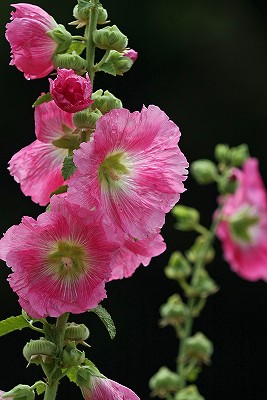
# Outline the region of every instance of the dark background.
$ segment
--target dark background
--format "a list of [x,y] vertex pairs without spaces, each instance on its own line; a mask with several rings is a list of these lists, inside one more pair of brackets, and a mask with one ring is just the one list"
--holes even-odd
[[[267,72],[266,22],[267,10],[266,0],[236,0],[226,1],[214,0],[126,1],[102,2],[108,8],[111,24],[115,24],[129,37],[129,45],[139,52],[139,58],[130,72],[119,78],[98,74],[95,87],[109,90],[122,100],[124,106],[132,111],[141,109],[142,105],[157,104],[180,127],[182,134],[180,146],[190,163],[199,158],[212,158],[215,145],[220,142],[234,146],[246,142],[249,146],[251,155],[259,158],[262,176],[267,184],[266,98]],[[159,306],[178,289],[175,283],[166,279],[163,270],[172,251],[187,249],[192,243],[192,235],[173,230],[173,218],[169,214],[162,232],[168,247],[165,253],[153,260],[148,268],[140,267],[132,278],[109,283],[107,287],[108,298],[103,304],[111,314],[117,327],[117,337],[111,341],[102,323],[93,315],[74,316],[73,321],[86,323],[91,330],[89,357],[105,375],[131,388],[144,400],[149,400],[148,380],[162,364],[174,369],[178,343],[171,328],[158,328]],[[194,331],[202,330],[214,343],[214,353],[211,366],[205,367],[198,380],[199,390],[206,400],[263,400],[267,398],[267,282],[247,282],[235,275],[221,257],[220,243],[216,243],[217,257],[208,270],[220,287],[219,293],[210,298],[201,316],[194,325]],[[7,164],[13,154],[35,140],[32,104],[42,91],[48,91],[48,78],[28,82],[15,67],[9,66],[9,46],[4,36],[5,25],[9,20],[10,4],[5,0],[1,4],[1,53],[1,168],[1,234],[14,224],[18,224],[23,215],[36,217],[45,210],[22,195],[19,186],[8,173]],[[37,366],[27,367],[21,351],[26,341],[35,336],[34,332],[26,330],[0,338],[1,370],[0,389],[7,390],[19,383],[30,384],[41,378]],[[214,186],[198,187],[189,175],[186,185],[187,190],[181,197],[180,203],[198,208],[202,215],[202,224],[209,225],[212,212],[216,206],[216,192]],[[16,296],[11,290],[6,280],[9,270],[2,262],[0,271],[1,281],[0,319],[21,313]],[[77,2],[73,0],[58,1],[40,0],[34,3],[53,15],[57,22],[66,24],[72,20],[72,9]],[[59,389],[59,399],[80,398],[79,390],[65,382]],[[72,34],[79,32],[69,26]]]

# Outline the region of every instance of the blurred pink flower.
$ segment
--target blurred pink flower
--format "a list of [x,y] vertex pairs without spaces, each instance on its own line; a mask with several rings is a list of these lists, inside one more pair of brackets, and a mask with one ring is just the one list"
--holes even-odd
[[54,68],[52,60],[53,55],[58,45],[56,41],[51,38],[47,33],[58,26],[53,17],[37,6],[25,3],[12,4],[12,6],[16,8],[16,12],[11,11],[11,22],[6,25],[6,38],[9,42],[11,47],[11,65],[15,65],[19,70],[23,72],[26,79],[32,79],[41,78],[48,75]]
[[236,178],[238,186],[234,194],[229,194],[225,199],[221,197],[219,201],[222,205],[222,220],[217,229],[217,236],[221,240],[223,249],[224,257],[229,264],[233,271],[243,278],[247,280],[253,281],[261,279],[267,281],[267,193],[258,169],[258,160],[254,158],[249,158],[245,163],[242,170],[236,168],[233,172],[233,178]]
[[138,57],[138,52],[134,51],[136,50],[130,49],[128,51],[127,49],[124,53],[124,56],[130,58],[134,63]]
[[106,378],[102,378],[93,376],[91,378],[91,387],[89,388],[85,386],[82,389],[83,396],[85,400],[141,400],[133,391],[126,387],[112,380]]
[[64,158],[68,155],[68,150],[57,147],[53,144],[53,141],[60,138],[67,131],[71,131],[75,128],[72,122],[72,114],[65,112],[58,108],[54,101],[47,102],[35,107],[35,131],[37,139],[29,145],[23,148],[14,155],[9,162],[9,168],[10,173],[14,178],[16,182],[20,183],[22,192],[27,196],[31,196],[32,200],[42,206],[48,205],[50,199],[50,194],[60,186],[64,184],[64,180],[61,171]]
[[145,238],[157,232],[163,225],[165,221],[165,215],[179,199],[184,189],[183,181],[186,179],[188,163],[185,157],[178,147],[180,136],[179,128],[157,107],[152,105],[147,108],[143,107],[141,113],[137,112],[131,113],[125,109],[112,110],[97,121],[96,129],[90,142],[82,143],[79,150],[74,151],[74,161],[77,167],[76,171],[69,181],[69,188],[68,195],[70,200],[89,209],[101,210],[118,226],[127,234],[137,239]]
[[3,399],[2,395],[6,394],[5,393],[5,392],[0,390],[0,400],[11,400],[14,398],[12,397],[13,398],[10,397]]
[[101,300],[106,297],[105,284],[109,279],[111,272],[111,258],[120,245],[117,237],[110,227],[104,223],[99,213],[77,210],[78,207],[57,196],[53,196],[51,200],[51,211],[44,212],[35,220],[30,217],[24,217],[19,225],[14,225],[8,230],[0,241],[0,257],[13,270],[9,277],[10,286],[19,297],[19,304],[32,318],[57,317],[66,312],[77,313],[82,313],[97,306]]
[[134,272],[141,264],[144,266],[148,266],[152,258],[162,253],[166,250],[166,245],[163,241],[162,237],[159,233],[154,233],[150,237],[139,240],[132,238],[129,236],[126,237],[124,244],[115,254],[112,260],[112,273],[110,279],[111,280],[126,278],[131,277]]
[[50,92],[54,100],[59,107],[63,110],[67,112],[72,113],[80,111],[84,109],[94,102],[91,100],[92,90],[92,85],[89,77],[87,73],[84,77],[78,75],[71,69],[64,69],[57,68],[57,78],[53,80],[49,78],[50,86]]

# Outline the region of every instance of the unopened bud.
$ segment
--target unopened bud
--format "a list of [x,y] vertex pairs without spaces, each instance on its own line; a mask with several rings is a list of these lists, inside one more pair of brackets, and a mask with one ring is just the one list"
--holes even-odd
[[162,318],[161,323],[162,326],[170,325],[175,326],[179,325],[184,320],[188,313],[187,307],[186,306],[183,302],[179,294],[175,294],[171,296],[170,296],[165,304],[161,305],[159,311]]
[[74,18],[75,18],[80,21],[84,21],[88,20],[89,15],[90,11],[90,8],[81,7],[80,8],[78,4],[74,6],[73,13]]
[[73,117],[73,122],[75,126],[81,129],[95,129],[97,120],[102,116],[102,113],[97,109],[92,110],[89,108],[86,109],[81,111],[74,114]]
[[44,362],[48,362],[55,356],[56,352],[56,346],[54,343],[47,340],[43,338],[36,340],[30,340],[30,342],[26,343],[26,344],[23,349],[23,354],[27,361],[33,363],[39,364],[41,359]]
[[205,298],[217,292],[218,291],[218,287],[216,283],[209,275],[206,270],[202,269],[198,275],[198,277],[197,281],[192,288],[192,291],[190,291],[190,295],[194,297],[195,296],[202,298]]
[[76,348],[75,342],[72,342],[65,346],[65,347],[61,352],[59,357],[63,368],[67,368],[75,366],[78,366],[83,363],[85,359],[85,355],[84,351],[81,351]]
[[0,397],[3,399],[7,398],[11,400],[34,400],[35,398],[35,394],[34,390],[32,390],[30,386],[21,384],[19,385],[18,385],[11,390],[7,392],[3,393],[5,394]]
[[226,144],[217,144],[215,148],[214,155],[218,162],[225,164],[229,164],[228,163],[230,159],[230,149],[228,145]]
[[108,14],[106,9],[101,6],[101,7],[98,8],[98,12],[97,21],[98,24],[102,24],[105,23],[108,17]]
[[178,392],[175,397],[174,400],[205,400],[203,396],[201,396],[196,386],[194,385],[190,385]]
[[86,60],[79,56],[76,52],[72,52],[72,53],[59,54],[54,56],[53,59],[53,64],[55,68],[61,68],[71,69],[75,71],[75,73],[82,73],[86,70],[86,66],[87,66]]
[[232,166],[237,167],[241,167],[249,156],[249,152],[248,147],[246,144],[241,144],[241,145],[231,148],[230,154],[231,158],[231,162]]
[[103,93],[103,89],[98,90],[92,94],[91,98],[94,102],[91,107],[93,109],[98,109],[103,115],[114,109],[122,108],[122,102],[111,93],[107,90]]
[[72,42],[72,36],[66,29],[63,25],[59,24],[58,23],[57,27],[51,30],[47,31],[47,34],[54,40],[58,43],[57,49],[56,50],[56,54],[66,53],[70,47]]
[[196,239],[194,243],[185,254],[190,262],[195,263],[200,254],[202,254],[202,258],[205,263],[206,264],[207,264],[214,260],[215,252],[211,245],[207,246],[207,242],[210,238],[206,235],[201,235],[196,238]]
[[112,67],[113,74],[121,76],[125,73],[131,68],[133,64],[133,60],[129,57],[125,56],[124,54],[114,50],[110,51],[110,54],[102,68],[100,67],[104,72],[107,66],[110,68]]
[[93,32],[93,39],[96,46],[102,49],[107,50],[116,50],[120,52],[124,51],[127,46],[128,42],[128,38],[120,31],[116,25],[105,27],[104,28],[97,30]]
[[77,324],[73,322],[69,323],[68,323],[65,330],[64,340],[74,341],[77,342],[86,340],[89,336],[90,333],[88,328],[83,324]]
[[178,374],[163,366],[150,378],[149,383],[149,387],[152,391],[154,396],[157,396],[161,398],[165,398],[167,394],[169,394],[178,390],[181,382],[181,380]]
[[201,332],[197,332],[194,336],[189,337],[185,339],[185,356],[186,358],[195,360],[201,362],[206,363],[206,364],[210,362],[210,358],[213,352],[213,345],[211,341],[202,333]]
[[194,230],[196,226],[199,222],[199,217],[200,219],[199,212],[194,208],[188,207],[180,205],[178,205],[173,208],[171,212],[173,216],[177,219],[177,223],[175,227],[180,230],[187,231]]
[[167,278],[179,281],[181,279],[183,279],[187,277],[191,274],[191,268],[188,262],[181,252],[177,251],[176,251],[171,254],[171,255],[167,266],[166,266],[164,271],[167,277]]
[[194,177],[199,184],[209,184],[215,182],[217,179],[218,174],[217,173],[217,168],[215,164],[211,161],[207,159],[202,159],[200,160],[194,161],[191,165],[191,172]]

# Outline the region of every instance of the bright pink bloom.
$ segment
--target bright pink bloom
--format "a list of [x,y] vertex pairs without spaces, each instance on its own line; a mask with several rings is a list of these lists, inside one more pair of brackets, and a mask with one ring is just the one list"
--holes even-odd
[[249,158],[244,165],[243,170],[235,169],[232,176],[237,179],[238,187],[234,194],[230,194],[225,198],[219,200],[223,205],[222,211],[223,217],[216,232],[218,237],[222,243],[224,257],[234,272],[245,279],[252,281],[263,279],[267,282],[267,193],[258,169],[258,160],[254,158]]
[[69,183],[69,199],[87,208],[101,210],[109,217],[114,224],[122,228],[124,232],[135,238],[144,238],[158,231],[165,221],[165,213],[169,211],[180,198],[180,193],[185,190],[183,182],[186,178],[188,164],[185,157],[178,147],[180,132],[177,126],[157,106],[151,106],[147,108],[143,107],[141,113],[137,112],[131,113],[125,109],[112,110],[97,121],[96,129],[90,142],[82,143],[79,150],[74,151],[74,159],[77,169]]
[[35,131],[37,138],[33,143],[23,148],[13,156],[9,162],[9,168],[10,173],[18,183],[20,183],[22,192],[27,196],[31,196],[33,201],[43,206],[47,205],[50,200],[50,194],[60,186],[64,184],[64,180],[61,171],[64,158],[68,155],[68,150],[57,147],[53,144],[53,141],[60,138],[67,131],[71,131],[75,128],[72,122],[72,114],[67,113],[58,108],[53,100],[35,107]]
[[124,56],[130,58],[134,63],[138,57],[138,52],[134,51],[136,50],[130,49],[128,51],[127,49],[124,53]]
[[112,380],[106,378],[102,378],[93,376],[91,378],[91,388],[85,387],[82,388],[83,396],[85,400],[141,400],[133,391],[126,387]]
[[11,22],[6,25],[6,38],[9,42],[11,47],[12,57],[10,64],[16,66],[19,70],[23,72],[26,79],[32,79],[41,78],[48,75],[54,68],[52,60],[53,55],[58,45],[47,33],[58,26],[53,17],[37,6],[25,3],[12,4],[12,6],[16,8],[16,11],[11,13]]
[[80,111],[84,109],[94,102],[91,100],[92,90],[92,85],[88,73],[83,77],[76,74],[73,70],[69,69],[63,69],[57,68],[57,78],[53,80],[49,78],[50,86],[50,92],[54,100],[58,106],[63,110],[67,112],[72,113]]
[[115,254],[112,261],[112,273],[110,279],[111,280],[126,278],[130,277],[140,265],[148,266],[152,258],[162,253],[166,250],[166,246],[161,235],[157,233],[146,238],[140,240],[132,238],[129,236],[126,237],[124,244]]
[[120,245],[115,234],[110,227],[105,224],[98,213],[78,210],[76,206],[57,196],[53,196],[51,200],[51,211],[43,213],[35,220],[29,217],[24,217],[19,225],[11,226],[0,241],[0,257],[13,270],[9,277],[10,286],[19,297],[19,304],[32,318],[57,317],[66,312],[77,313],[82,313],[97,306],[101,300],[106,297],[105,284],[109,279],[111,272],[111,258]]

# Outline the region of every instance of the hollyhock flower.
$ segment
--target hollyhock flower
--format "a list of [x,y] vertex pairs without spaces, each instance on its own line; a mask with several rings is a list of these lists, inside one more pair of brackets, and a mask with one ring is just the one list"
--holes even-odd
[[178,147],[180,136],[179,128],[156,106],[151,106],[147,108],[143,107],[141,113],[137,112],[131,113],[124,108],[113,110],[103,116],[97,121],[96,128],[91,141],[81,144],[80,149],[74,151],[74,161],[77,167],[76,171],[69,181],[69,199],[89,209],[101,210],[118,226],[126,233],[135,238],[141,239],[147,237],[156,232],[164,223],[166,214],[179,199],[181,193],[185,190],[183,182],[186,178],[188,164],[185,157]]
[[67,112],[72,113],[77,112],[83,110],[89,106],[94,101],[91,100],[92,90],[92,85],[88,73],[83,77],[78,75],[71,69],[57,68],[57,78],[53,80],[49,78],[50,86],[50,92],[54,100],[58,106],[63,110]]
[[41,78],[48,75],[54,68],[52,60],[53,55],[58,45],[56,41],[51,38],[47,33],[48,31],[52,30],[58,26],[53,17],[37,6],[25,3],[12,4],[12,6],[16,8],[16,11],[11,13],[11,22],[6,25],[6,38],[9,42],[11,47],[12,57],[10,64],[16,66],[19,70],[23,72],[26,79],[32,79]]
[[112,380],[95,376],[91,376],[90,387],[84,386],[82,389],[83,396],[85,400],[141,400],[133,391],[126,387]]
[[54,145],[53,142],[63,136],[66,132],[70,132],[75,128],[72,122],[72,114],[65,112],[58,108],[54,101],[47,102],[35,107],[35,131],[37,138],[34,142],[18,151],[10,160],[8,169],[16,182],[20,183],[22,192],[27,196],[31,196],[32,200],[42,206],[48,205],[50,198],[50,194],[60,186],[64,184],[64,180],[61,171],[64,158],[68,155],[68,150],[60,148]]
[[120,245],[116,235],[111,228],[104,223],[99,213],[77,210],[76,206],[57,196],[53,196],[51,200],[51,211],[44,212],[35,220],[29,217],[24,217],[19,225],[11,226],[0,241],[0,257],[13,270],[9,277],[10,286],[19,297],[19,304],[32,318],[57,317],[66,312],[77,313],[82,313],[97,306],[101,300],[106,297],[105,284],[109,279],[111,271],[111,258]]
[[130,58],[134,63],[138,57],[138,52],[136,52],[136,51],[132,49],[129,49],[124,52],[124,56]]
[[222,243],[224,257],[234,272],[245,279],[252,281],[262,279],[267,281],[267,244],[266,240],[267,234],[267,193],[258,169],[258,160],[254,158],[250,158],[244,163],[243,170],[235,169],[232,176],[236,178],[238,186],[234,194],[229,194],[225,199],[221,198],[219,200],[222,204],[222,219],[216,231],[218,237]]
[[162,253],[166,250],[166,245],[163,241],[162,237],[159,233],[155,233],[149,237],[140,240],[132,238],[128,235],[125,240],[123,245],[115,254],[112,261],[112,273],[110,279],[111,280],[126,278],[130,277],[140,265],[148,266],[152,258]]

